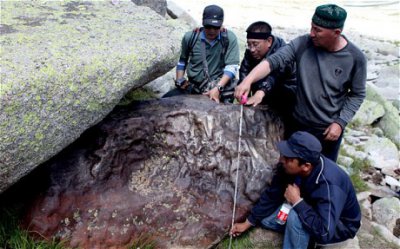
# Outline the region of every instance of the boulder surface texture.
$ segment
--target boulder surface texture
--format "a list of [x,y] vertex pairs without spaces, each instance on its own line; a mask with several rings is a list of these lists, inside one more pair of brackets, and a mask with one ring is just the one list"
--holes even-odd
[[130,106],[117,108],[104,120],[84,133],[77,141],[44,165],[50,173],[48,179],[40,182],[48,182],[48,188],[34,200],[24,222],[29,230],[48,238],[66,239],[71,247],[88,248],[124,248],[142,238],[155,244],[155,248],[208,248],[223,238],[227,233],[231,224],[236,176],[238,171],[238,196],[235,218],[243,220],[252,204],[258,199],[260,193],[271,179],[273,169],[279,158],[275,145],[282,135],[283,130],[278,119],[270,111],[244,107],[241,142],[240,163],[238,157],[240,105],[217,104],[203,96],[186,96],[136,103]]
[[1,49],[0,120],[0,193],[40,164],[56,154],[79,137],[82,132],[103,119],[129,90],[139,87],[165,73],[174,67],[179,53],[181,36],[185,29],[173,20],[168,21],[147,7],[139,7],[129,1],[121,1],[114,3],[109,1],[1,1],[0,45]]

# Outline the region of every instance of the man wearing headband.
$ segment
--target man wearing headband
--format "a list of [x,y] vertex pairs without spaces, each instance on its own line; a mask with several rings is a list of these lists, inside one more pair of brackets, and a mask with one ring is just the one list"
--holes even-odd
[[[225,95],[228,87],[232,89],[229,95],[223,101],[233,101],[233,89],[236,83],[236,75],[238,70],[239,60],[239,49],[236,36],[233,32],[222,27],[224,16],[224,12],[222,8],[216,5],[208,5],[203,12],[203,27],[194,31],[187,32],[182,39],[181,54],[176,69],[176,77],[175,84],[177,88],[165,94],[163,97],[169,97],[184,94],[201,94],[206,95],[212,100],[220,103],[221,95]],[[188,78],[185,78],[185,71]]]
[[[253,226],[260,226],[264,228],[284,233],[283,248],[288,249],[299,249],[314,248],[307,245],[331,246],[335,244],[341,248],[355,248],[352,244],[358,240],[353,240],[361,224],[361,212],[354,188],[348,175],[334,162],[321,155],[321,145],[318,139],[309,133],[299,131],[294,133],[285,141],[278,142],[277,147],[281,155],[279,162],[271,183],[261,195],[259,200],[251,210],[250,214],[244,222],[234,224],[230,232],[233,236],[238,236]],[[284,201],[292,206],[288,214],[286,224],[280,224],[275,220]]]
[[[250,94],[253,95],[247,100],[247,105],[257,106],[259,104],[267,104],[277,110],[282,115],[286,117],[290,114],[294,105],[296,85],[296,76],[294,63],[292,63],[275,71],[252,85]],[[282,38],[273,35],[271,26],[267,23],[262,21],[258,21],[251,24],[247,29],[247,48],[239,70],[239,80],[238,84],[240,84],[253,68],[265,58],[275,53],[278,49],[286,44]],[[268,97],[264,98],[265,94]]]
[[252,84],[265,77],[275,70],[289,63],[296,62],[297,80],[296,102],[292,116],[294,120],[289,128],[289,134],[298,130],[308,131],[319,139],[323,148],[322,153],[333,161],[337,160],[340,145],[345,127],[349,123],[364,100],[366,93],[366,58],[361,51],[341,33],[348,13],[342,8],[333,4],[325,4],[317,7],[312,18],[311,29],[309,34],[298,37],[281,49],[258,64],[235,90],[235,97],[240,100],[243,95],[248,95]]

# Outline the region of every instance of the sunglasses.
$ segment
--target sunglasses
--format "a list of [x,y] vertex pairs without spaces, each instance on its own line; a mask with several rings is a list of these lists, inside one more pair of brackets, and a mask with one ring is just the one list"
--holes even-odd
[[218,30],[222,27],[217,27],[209,25],[205,25],[204,28],[207,29],[211,29]]

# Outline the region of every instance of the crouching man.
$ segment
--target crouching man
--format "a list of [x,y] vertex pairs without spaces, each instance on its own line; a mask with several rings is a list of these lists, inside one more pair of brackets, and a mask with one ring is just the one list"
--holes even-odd
[[[321,154],[321,145],[318,139],[307,132],[300,131],[292,134],[288,140],[279,142],[277,146],[281,154],[277,171],[272,180],[271,184],[261,195],[259,200],[251,211],[245,222],[234,224],[229,233],[236,237],[254,225],[284,233],[283,248],[307,248],[310,241],[319,246],[325,246],[329,244],[341,243],[355,237],[356,233],[360,227],[361,213],[354,188],[348,175],[335,163]],[[281,224],[281,220],[277,220],[277,216],[283,203],[289,204],[291,208],[288,214],[286,224]]]

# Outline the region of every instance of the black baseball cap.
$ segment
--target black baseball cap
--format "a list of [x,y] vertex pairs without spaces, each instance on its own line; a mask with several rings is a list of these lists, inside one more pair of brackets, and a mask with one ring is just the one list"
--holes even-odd
[[224,16],[224,12],[222,8],[216,5],[208,5],[210,6],[206,6],[203,12],[203,26],[208,26],[221,27],[223,22]]
[[322,149],[321,144],[317,138],[311,134],[303,131],[299,131],[294,133],[290,136],[288,140],[278,142],[277,145],[278,149],[283,156],[291,158],[300,158],[304,160],[313,164],[318,162]]

